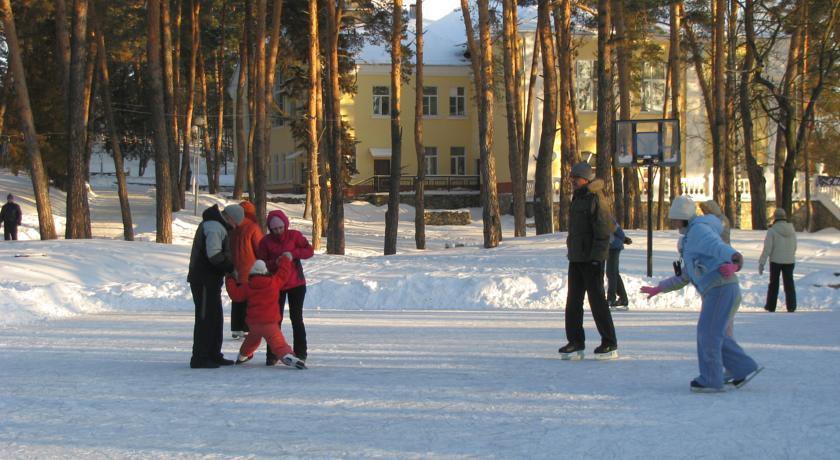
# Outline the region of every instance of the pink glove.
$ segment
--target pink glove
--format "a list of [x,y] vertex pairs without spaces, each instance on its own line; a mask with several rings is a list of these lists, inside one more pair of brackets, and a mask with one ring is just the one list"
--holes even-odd
[[734,263],[725,263],[720,266],[718,270],[725,278],[731,277],[738,271],[740,267]]
[[739,253],[735,253],[732,257],[732,262],[737,265],[738,269],[735,271],[739,271],[742,268],[743,264],[743,256]]
[[648,298],[652,298],[652,297],[657,295],[662,292],[662,289],[656,286],[644,286],[639,290],[643,293],[648,295]]

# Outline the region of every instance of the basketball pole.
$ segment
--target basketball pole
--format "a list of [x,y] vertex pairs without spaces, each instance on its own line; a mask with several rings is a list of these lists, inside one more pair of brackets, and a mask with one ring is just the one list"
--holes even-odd
[[648,196],[647,235],[647,277],[652,277],[652,261],[653,247],[652,214],[653,192],[653,161],[649,159],[647,161],[648,169]]

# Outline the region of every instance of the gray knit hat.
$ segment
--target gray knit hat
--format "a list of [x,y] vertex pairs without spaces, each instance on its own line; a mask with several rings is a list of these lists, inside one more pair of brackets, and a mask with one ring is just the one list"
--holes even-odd
[[786,212],[784,208],[776,208],[774,212],[774,221],[783,220],[787,220],[787,216]]
[[236,225],[240,225],[244,219],[244,209],[238,203],[229,205],[224,208],[223,212],[234,221]]
[[588,162],[581,162],[574,165],[571,170],[570,177],[577,177],[585,179],[589,181],[593,180],[595,178],[595,174],[592,168]]

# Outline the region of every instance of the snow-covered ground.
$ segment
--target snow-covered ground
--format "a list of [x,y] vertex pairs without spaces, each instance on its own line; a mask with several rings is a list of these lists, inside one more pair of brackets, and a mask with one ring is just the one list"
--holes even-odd
[[[637,292],[646,279],[644,232],[629,231],[634,243],[622,254],[622,270],[631,301],[631,311],[614,314],[622,358],[615,362],[560,362],[555,349],[564,343],[563,314],[566,292],[565,234],[512,238],[512,218],[503,216],[505,240],[497,249],[483,250],[479,209],[472,210],[475,222],[470,226],[427,227],[428,251],[413,250],[413,207],[402,206],[398,255],[382,257],[385,209],[358,202],[346,204],[347,256],[319,254],[304,263],[309,282],[305,314],[310,347],[310,371],[262,367],[262,353],[244,367],[209,370],[189,370],[193,308],[186,278],[189,245],[199,219],[193,215],[191,198],[174,220],[175,245],[154,244],[154,192],[142,184],[130,188],[137,242],[123,242],[117,197],[110,180],[95,181],[91,204],[96,240],[39,242],[30,182],[0,170],[0,192],[16,194],[25,214],[20,241],[0,244],[0,388],[0,451],[3,458],[85,457],[387,457],[685,458],[689,457],[840,458],[840,403],[835,390],[840,377],[840,289],[840,230],[800,235],[796,274],[799,307],[795,314],[763,312],[766,278],[755,272],[764,232],[733,231],[733,244],[748,260],[741,276],[745,302],[736,320],[736,337],[767,370],[745,388],[720,395],[689,394],[688,381],[697,374],[694,330],[700,297],[690,288],[648,300]],[[676,232],[655,232],[654,278],[668,277],[675,254]],[[310,225],[301,218],[303,205],[283,205],[293,224],[309,236]],[[58,233],[63,234],[64,196],[52,191]],[[585,320],[591,350],[598,338],[589,315]],[[202,194],[198,210],[224,199]],[[227,339],[223,351],[234,356],[239,343]]]

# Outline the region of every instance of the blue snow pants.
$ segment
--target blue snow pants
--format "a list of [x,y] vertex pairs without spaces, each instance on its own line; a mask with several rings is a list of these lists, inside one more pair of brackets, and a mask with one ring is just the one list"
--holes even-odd
[[697,350],[700,375],[697,380],[701,385],[720,389],[723,387],[724,367],[734,379],[741,379],[757,369],[757,363],[743,351],[731,335],[726,334],[727,326],[741,302],[740,289],[738,283],[731,283],[709,289],[703,296],[702,306],[697,328]]

